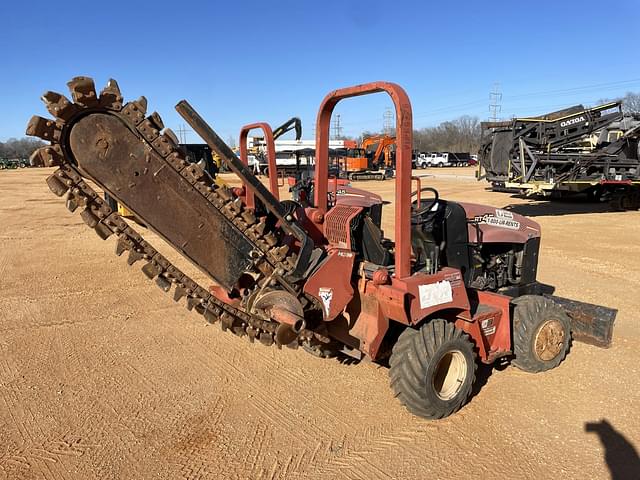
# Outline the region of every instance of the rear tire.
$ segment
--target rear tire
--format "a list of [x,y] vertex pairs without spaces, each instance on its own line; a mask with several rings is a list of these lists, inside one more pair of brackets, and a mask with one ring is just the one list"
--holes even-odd
[[450,415],[461,408],[469,397],[475,377],[476,364],[475,360],[474,345],[466,334],[451,323],[441,319],[434,319],[423,325],[420,329],[406,328],[399,337],[393,348],[390,360],[390,380],[393,391],[403,405],[413,414],[428,419],[440,419]]
[[526,295],[512,301],[515,306],[513,317],[513,338],[515,359],[511,362],[521,370],[532,373],[542,372],[557,367],[565,357],[569,347],[571,335],[570,330],[570,319],[562,308],[549,299],[540,296]]

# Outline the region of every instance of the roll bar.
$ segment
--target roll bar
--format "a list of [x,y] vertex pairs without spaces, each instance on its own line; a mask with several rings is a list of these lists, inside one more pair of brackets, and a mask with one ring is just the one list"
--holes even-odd
[[316,122],[316,140],[315,195],[314,202],[316,207],[323,213],[327,211],[329,139],[329,132],[331,115],[337,103],[341,100],[347,98],[382,92],[386,92],[391,98],[394,104],[396,113],[396,137],[397,141],[396,162],[395,223],[395,278],[403,278],[411,276],[411,227],[410,223],[411,207],[411,172],[412,138],[413,131],[412,122],[412,110],[409,98],[403,88],[394,83],[379,81],[336,90],[328,94],[321,103]]
[[[247,140],[249,131],[260,128],[264,132],[267,149],[267,156],[269,172],[269,182],[272,195],[279,201],[279,195],[276,158],[274,135],[269,124],[265,122],[258,122],[246,125],[241,128],[239,141],[240,145],[240,158],[244,165],[248,165],[248,157]],[[245,185],[246,195],[246,203],[249,208],[255,208],[255,198],[253,190]]]

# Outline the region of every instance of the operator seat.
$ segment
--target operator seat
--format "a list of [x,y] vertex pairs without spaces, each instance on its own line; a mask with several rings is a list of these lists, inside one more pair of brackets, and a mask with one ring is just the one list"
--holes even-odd
[[415,271],[435,272],[443,266],[447,266],[460,269],[467,283],[467,277],[471,276],[468,239],[468,230],[466,213],[463,207],[457,203],[438,199],[432,208],[420,215],[412,215],[411,237],[412,247],[415,258]]
[[458,203],[449,201],[445,202],[446,206],[444,215],[445,223],[446,243],[444,252],[445,254],[445,265],[451,267],[459,269],[463,276],[466,285],[469,285],[473,276],[473,271],[471,259],[471,251],[469,247],[469,230],[466,212],[462,206]]
[[384,266],[388,266],[394,264],[394,258],[388,248],[391,242],[384,238],[381,230],[368,215],[363,216],[362,231],[362,253],[365,260],[374,264]]

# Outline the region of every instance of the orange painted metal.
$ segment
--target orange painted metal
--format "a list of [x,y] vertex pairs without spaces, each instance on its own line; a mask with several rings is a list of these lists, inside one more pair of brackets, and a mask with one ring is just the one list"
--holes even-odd
[[396,129],[397,141],[396,164],[396,193],[395,198],[396,236],[395,273],[396,278],[405,278],[411,276],[411,228],[410,221],[412,134],[412,111],[410,101],[404,89],[395,83],[385,82],[374,82],[336,90],[328,94],[321,103],[316,122],[316,149],[315,206],[323,212],[327,211],[329,151],[329,132],[331,115],[337,103],[341,100],[347,98],[382,92],[388,93],[394,104],[396,112]]
[[338,249],[331,249],[327,258],[304,285],[304,292],[316,298],[323,307],[323,316],[325,321],[334,320],[352,300],[354,293],[354,289],[351,283],[352,273],[356,254],[350,250]]
[[417,192],[416,204],[417,208],[421,208],[421,177],[416,176],[412,176],[411,179],[416,182],[417,188],[416,190]]
[[488,353],[487,364],[496,358],[512,351],[511,325],[510,310],[510,298],[503,295],[485,291],[477,291],[478,301],[482,304],[489,305],[498,311],[497,315],[490,319],[477,319],[484,338],[488,347]]
[[359,340],[358,348],[372,359],[377,359],[381,345],[389,326],[389,318],[383,308],[384,302],[380,302],[378,298],[380,291],[372,282],[364,282],[361,287],[358,298],[359,304],[353,308],[357,311],[351,316],[357,319],[349,331],[349,335]]
[[[264,132],[267,149],[267,156],[269,172],[269,177],[270,191],[275,198],[279,201],[279,194],[276,159],[275,142],[272,130],[269,124],[265,122],[258,122],[246,125],[241,128],[239,141],[240,145],[240,159],[246,165],[248,165],[248,152],[247,143],[248,133],[254,129],[260,129]],[[246,196],[246,205],[251,208],[255,208],[255,201],[254,194],[252,189],[247,189],[245,184]]]

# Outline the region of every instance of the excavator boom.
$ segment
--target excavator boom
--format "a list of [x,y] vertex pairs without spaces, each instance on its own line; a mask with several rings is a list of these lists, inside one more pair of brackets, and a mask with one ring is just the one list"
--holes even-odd
[[273,136],[275,140],[295,128],[295,140],[298,141],[302,138],[302,124],[300,118],[296,117],[292,117],[273,131]]

